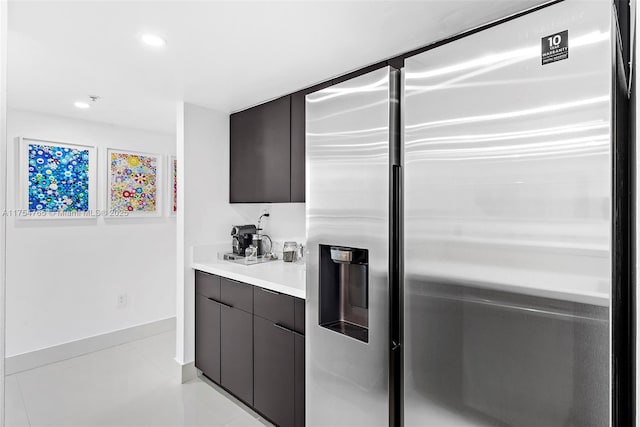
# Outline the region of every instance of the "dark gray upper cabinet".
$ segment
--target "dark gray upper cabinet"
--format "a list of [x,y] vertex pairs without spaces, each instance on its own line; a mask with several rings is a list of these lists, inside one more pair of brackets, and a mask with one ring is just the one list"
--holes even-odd
[[305,202],[305,144],[306,134],[305,99],[306,95],[323,89],[388,65],[398,66],[395,59],[383,61],[323,82],[269,102],[230,115],[230,203]]
[[291,109],[290,96],[286,96],[234,114],[230,115],[230,203],[291,202],[291,132],[290,119]]
[[305,140],[306,136],[305,113],[305,96],[306,92],[297,92],[291,96],[291,202],[305,202]]

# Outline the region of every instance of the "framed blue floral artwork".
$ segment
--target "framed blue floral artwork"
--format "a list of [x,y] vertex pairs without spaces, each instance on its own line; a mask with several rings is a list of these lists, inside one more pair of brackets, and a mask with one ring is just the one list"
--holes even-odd
[[95,217],[96,213],[96,147],[28,138],[19,138],[20,152],[20,216],[28,218],[72,218]]

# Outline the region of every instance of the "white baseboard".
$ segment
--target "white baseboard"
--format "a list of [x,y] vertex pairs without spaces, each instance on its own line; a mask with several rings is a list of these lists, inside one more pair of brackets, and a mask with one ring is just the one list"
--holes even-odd
[[74,341],[30,352],[8,357],[5,360],[5,375],[9,375],[90,353],[173,330],[176,326],[176,317],[171,317],[156,321]]
[[194,379],[198,376],[198,371],[195,366],[195,362],[191,362],[180,366],[181,370],[180,375],[181,373],[180,379],[181,383],[185,383]]

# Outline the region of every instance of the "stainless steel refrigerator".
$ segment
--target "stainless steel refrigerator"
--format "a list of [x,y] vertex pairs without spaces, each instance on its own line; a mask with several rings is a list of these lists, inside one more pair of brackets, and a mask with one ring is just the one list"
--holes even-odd
[[403,59],[404,64],[387,66],[306,96],[307,301],[306,306],[306,421],[308,426],[366,426],[403,424],[409,426],[603,426],[615,421],[619,403],[619,330],[630,319],[620,312],[628,295],[627,230],[626,145],[621,117],[627,90],[614,11],[610,3],[566,0],[440,43]]

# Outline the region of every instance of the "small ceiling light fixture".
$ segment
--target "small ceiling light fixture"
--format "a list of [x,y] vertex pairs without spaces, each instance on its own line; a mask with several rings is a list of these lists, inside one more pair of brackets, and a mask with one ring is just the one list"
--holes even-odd
[[150,46],[157,47],[162,47],[166,45],[166,40],[159,36],[152,34],[143,34],[141,38],[142,42]]

